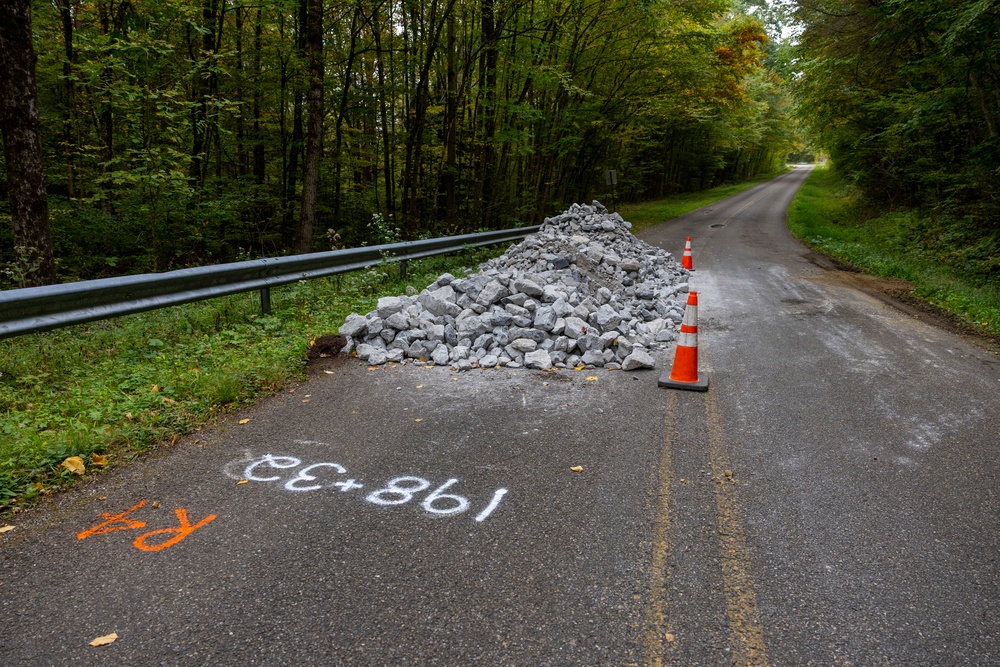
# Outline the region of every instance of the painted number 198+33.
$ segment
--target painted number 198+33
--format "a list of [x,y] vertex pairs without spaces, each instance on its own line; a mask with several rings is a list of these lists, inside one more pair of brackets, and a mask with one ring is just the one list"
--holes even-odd
[[[353,478],[341,479],[337,481],[317,481],[324,472],[347,476],[347,469],[335,462],[321,462],[308,465],[298,470],[294,476],[284,478],[283,486],[286,490],[298,492],[316,491],[325,488],[335,488],[342,492],[352,492],[367,488],[364,484]],[[388,480],[382,487],[369,491],[363,499],[370,503],[383,506],[404,505],[432,487],[432,482],[424,478],[415,476],[400,476]],[[421,500],[420,505],[426,512],[435,515],[456,515],[468,511],[472,505],[470,499],[447,491],[458,482],[458,478],[452,478],[433,489]],[[297,457],[267,454],[249,463],[243,471],[243,478],[248,481],[259,482],[277,482],[282,480],[282,475],[271,474],[275,470],[290,470],[298,468],[303,464]],[[476,522],[482,522],[496,510],[508,490],[501,487],[495,491],[490,501],[475,517]]]

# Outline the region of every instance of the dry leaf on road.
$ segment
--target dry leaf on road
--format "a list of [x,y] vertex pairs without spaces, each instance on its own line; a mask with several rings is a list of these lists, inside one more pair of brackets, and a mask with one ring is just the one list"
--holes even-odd
[[11,525],[5,525],[1,527],[0,528],[0,533],[3,533],[8,532],[14,530],[15,526]]
[[104,466],[108,465],[108,460],[105,456],[94,453],[92,453],[91,458],[91,464],[94,465]]
[[107,645],[112,643],[118,639],[118,635],[116,633],[112,633],[107,635],[96,638],[89,643],[90,646],[102,646]]
[[250,419],[242,419],[237,422],[241,425],[249,423]]
[[583,467],[581,466],[574,466],[570,468],[571,471],[579,473],[583,472]]

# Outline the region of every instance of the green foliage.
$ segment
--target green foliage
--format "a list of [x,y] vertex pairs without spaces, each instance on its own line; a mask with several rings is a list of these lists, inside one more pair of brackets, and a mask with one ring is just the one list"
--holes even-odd
[[995,0],[923,0],[919,2],[893,1],[882,3],[824,1],[799,5],[798,17],[806,26],[794,58],[799,71],[799,113],[828,151],[841,172],[860,188],[865,197],[883,207],[915,207],[941,214],[969,219],[973,225],[995,229],[1000,218],[1000,7]]
[[[347,247],[378,243],[386,235],[369,224],[373,215],[392,216],[404,239],[534,223],[575,201],[610,200],[603,175],[611,167],[619,172],[618,198],[633,201],[743,180],[775,169],[789,149],[784,83],[765,67],[767,45],[761,24],[720,0],[678,3],[512,1],[487,7],[471,0],[443,3],[364,0],[325,3],[326,117],[314,250],[327,249],[323,230],[333,229]],[[72,3],[72,21],[65,25],[57,3],[36,2],[34,17],[46,176],[55,205],[53,231],[60,273],[71,280],[232,260],[240,247],[254,257],[290,251],[299,215],[305,140],[303,94],[308,87],[297,0],[213,4],[192,0]],[[0,233],[0,262],[14,261],[9,234]]]
[[[335,331],[350,312],[368,312],[374,308],[378,295],[403,293],[408,284],[427,285],[443,272],[461,273],[464,267],[475,267],[490,256],[489,251],[480,250],[447,257],[435,257],[409,262],[407,282],[399,279],[396,265],[271,289],[273,315],[263,317],[256,293],[233,296],[34,335],[0,341],[0,495],[0,508],[66,486],[74,476],[59,465],[69,456],[81,456],[88,464],[92,453],[107,455],[114,464],[189,432],[222,414],[303,377],[309,340]],[[88,465],[89,474],[99,469]]]
[[995,334],[1000,334],[1000,231],[984,232],[968,219],[959,219],[908,211],[873,215],[859,188],[831,168],[817,168],[798,192],[789,210],[789,227],[796,236],[821,251],[862,270],[879,276],[901,278],[914,284],[914,294],[959,315],[972,325]]

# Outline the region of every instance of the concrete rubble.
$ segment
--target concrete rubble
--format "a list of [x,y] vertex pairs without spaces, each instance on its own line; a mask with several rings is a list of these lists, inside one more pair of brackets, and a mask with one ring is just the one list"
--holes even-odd
[[445,273],[417,295],[380,297],[376,310],[366,315],[350,314],[338,332],[348,339],[342,353],[356,352],[358,357],[372,365],[417,360],[461,370],[492,367],[544,369],[554,368],[600,367],[630,370],[656,367],[655,353],[671,344],[684,314],[689,273],[668,252],[641,241],[630,233],[631,224],[596,201],[589,205],[574,204],[562,214],[544,220],[540,230],[462,278]]

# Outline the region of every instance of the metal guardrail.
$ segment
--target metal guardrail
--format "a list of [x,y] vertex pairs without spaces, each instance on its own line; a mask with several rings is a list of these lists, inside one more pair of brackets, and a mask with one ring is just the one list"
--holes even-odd
[[385,261],[400,262],[404,271],[406,261],[475,247],[519,240],[539,230],[538,226],[511,229],[350,249],[273,258],[266,258],[152,274],[142,274],[39,287],[0,291],[0,339],[130,314],[259,289],[264,313],[270,312],[269,288],[302,280],[323,277],[377,265]]

